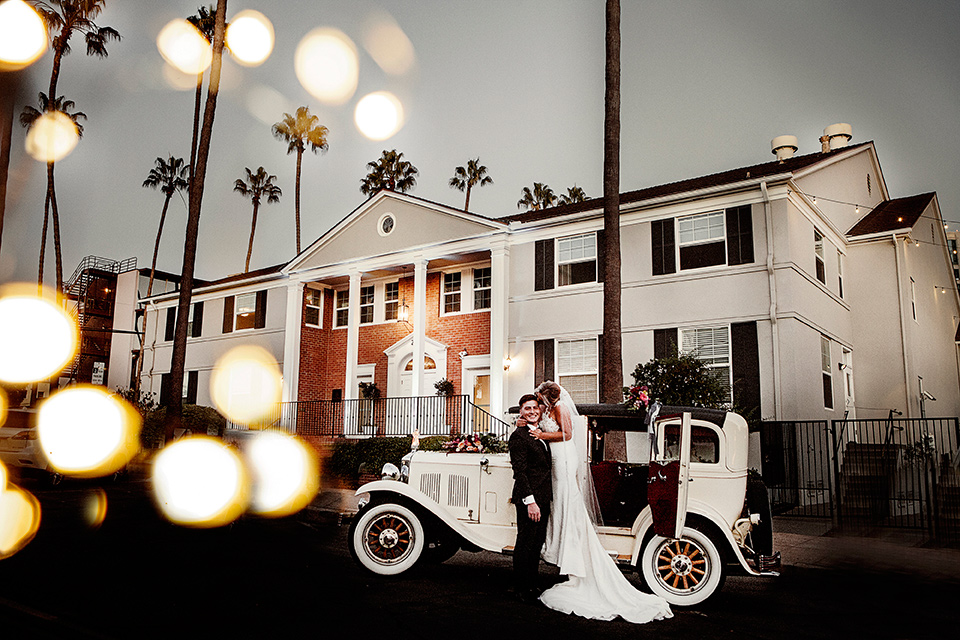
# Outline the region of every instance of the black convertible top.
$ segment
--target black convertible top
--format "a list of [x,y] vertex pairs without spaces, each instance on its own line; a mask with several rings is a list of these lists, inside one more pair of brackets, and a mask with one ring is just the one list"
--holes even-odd
[[[583,416],[590,418],[600,418],[602,422],[608,422],[608,419],[624,420],[630,422],[629,426],[622,423],[616,428],[630,430],[645,430],[646,410],[632,410],[621,404],[577,404],[577,410]],[[678,416],[685,412],[690,412],[693,419],[708,422],[722,428],[726,419],[727,410],[698,407],[663,405],[659,411],[658,418],[662,418],[674,415]],[[519,406],[509,408],[509,413],[519,413]]]

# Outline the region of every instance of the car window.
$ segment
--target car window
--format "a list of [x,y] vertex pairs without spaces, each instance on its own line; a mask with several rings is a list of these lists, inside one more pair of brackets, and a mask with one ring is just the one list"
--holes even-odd
[[[713,430],[707,427],[693,425],[691,431],[691,453],[690,458],[691,462],[706,463],[719,463],[719,435]],[[664,441],[664,459],[680,459],[680,454],[679,442],[680,438],[680,425],[674,424],[665,426]]]

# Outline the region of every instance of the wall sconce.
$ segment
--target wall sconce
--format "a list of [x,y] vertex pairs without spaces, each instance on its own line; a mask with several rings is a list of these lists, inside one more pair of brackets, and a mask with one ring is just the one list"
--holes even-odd
[[468,353],[466,349],[462,349],[458,354],[458,356],[461,360],[462,359],[468,355]]
[[504,367],[504,371],[508,371],[510,369],[512,362],[511,360],[508,356],[504,361],[503,365]]
[[847,368],[846,367],[847,365],[846,364],[841,362],[842,363],[838,363],[838,370],[842,371]]

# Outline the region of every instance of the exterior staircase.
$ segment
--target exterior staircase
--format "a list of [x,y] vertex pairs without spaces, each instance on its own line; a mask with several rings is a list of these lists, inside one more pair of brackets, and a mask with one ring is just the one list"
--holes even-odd
[[841,494],[845,514],[857,518],[880,520],[890,515],[890,492],[893,475],[900,462],[900,446],[891,444],[867,444],[850,441],[845,447],[841,473]]

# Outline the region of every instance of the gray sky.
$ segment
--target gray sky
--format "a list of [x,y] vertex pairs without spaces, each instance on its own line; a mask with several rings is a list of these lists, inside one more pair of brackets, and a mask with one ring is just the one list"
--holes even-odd
[[[231,188],[247,167],[264,166],[284,191],[280,204],[262,204],[250,269],[286,262],[295,254],[294,201],[295,157],[270,135],[270,124],[304,104],[330,129],[328,153],[304,156],[301,213],[304,248],[366,199],[358,190],[367,162],[396,147],[421,170],[413,195],[462,208],[464,194],[447,187],[455,167],[478,155],[495,183],[472,193],[470,211],[495,218],[515,212],[522,188],[543,181],[559,193],[576,183],[594,197],[602,194],[602,161],[604,0],[353,0],[229,0],[228,17],[252,7],[273,21],[277,40],[271,59],[258,68],[246,68],[227,61],[217,110],[201,220],[197,277],[211,279],[243,271],[252,206]],[[673,0],[666,2],[622,1],[622,100],[621,191],[626,191],[771,160],[770,139],[780,134],[798,135],[801,154],[816,152],[823,128],[839,121],[853,125],[853,143],[874,140],[892,197],[937,190],[945,219],[960,221],[960,63],[960,3],[953,1],[820,0],[788,3],[777,0]],[[87,58],[79,38],[64,61],[58,90],[89,116],[79,147],[56,167],[66,278],[86,254],[118,259],[134,256],[149,268],[163,195],[140,186],[158,156],[189,156],[194,90],[175,91],[164,80],[155,37],[169,20],[195,13],[200,3],[177,0],[109,0],[97,23],[118,29],[124,40],[110,43],[108,59]],[[45,169],[23,153],[24,131],[17,127],[14,138],[0,266],[0,281],[35,280],[45,187]],[[317,26],[337,27],[354,40],[361,56],[357,94],[343,106],[324,106],[297,82],[293,54],[302,36]],[[402,77],[386,75],[362,48],[364,25],[375,11],[390,13],[412,42],[418,63]],[[382,89],[395,92],[408,114],[403,130],[382,143],[365,139],[353,126],[353,107],[364,94]],[[157,265],[161,270],[180,272],[187,207],[177,198],[171,202]],[[48,53],[35,64],[18,110],[48,85],[52,56]],[[253,97],[267,93],[277,102],[261,121],[249,108]],[[52,243],[47,252],[47,283],[53,283]]]

